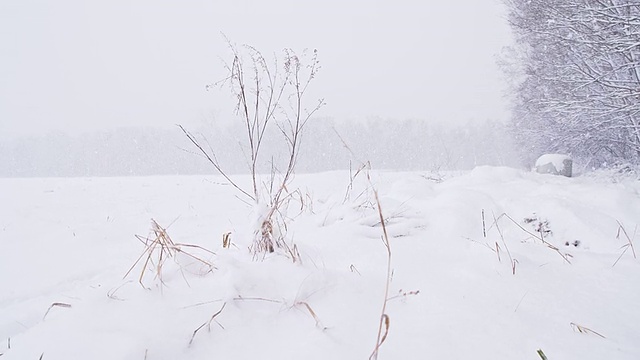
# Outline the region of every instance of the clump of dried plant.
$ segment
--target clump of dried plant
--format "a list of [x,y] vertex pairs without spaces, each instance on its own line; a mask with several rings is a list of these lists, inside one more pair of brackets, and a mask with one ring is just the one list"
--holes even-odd
[[209,261],[204,259],[204,256],[197,254],[201,253],[207,256],[216,255],[213,252],[198,245],[179,243],[174,242],[168,234],[166,229],[159,225],[156,220],[151,219],[151,231],[150,235],[145,237],[138,235],[135,236],[145,247],[142,253],[129,269],[124,276],[125,279],[134,269],[138,264],[142,262],[141,270],[138,281],[143,288],[149,288],[144,285],[143,280],[146,274],[151,271],[155,279],[160,281],[160,285],[164,284],[163,275],[163,269],[167,260],[171,260],[178,264],[179,268],[183,270],[187,264],[180,263],[179,256],[184,256],[191,261],[203,266],[205,273],[213,270],[215,266]]

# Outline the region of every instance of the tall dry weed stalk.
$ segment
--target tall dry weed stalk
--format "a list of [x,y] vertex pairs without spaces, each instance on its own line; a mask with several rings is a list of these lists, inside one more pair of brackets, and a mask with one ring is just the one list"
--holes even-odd
[[[283,210],[293,198],[289,189],[296,167],[303,135],[307,122],[325,104],[322,98],[310,109],[305,108],[305,99],[309,87],[320,69],[317,50],[309,54],[305,51],[300,57],[292,49],[284,49],[280,63],[277,58],[271,63],[254,47],[246,45],[239,48],[227,40],[234,60],[225,66],[229,76],[215,84],[221,86],[227,85],[236,99],[236,114],[243,122],[246,130],[248,162],[251,179],[251,189],[245,189],[235,182],[222,167],[216,157],[215,152],[202,146],[203,141],[190,133],[182,126],[178,125],[185,135],[207,161],[233,186],[245,197],[255,204],[266,204],[269,208],[254,233],[254,239],[250,249],[255,258],[285,247],[284,239],[277,237],[285,231],[274,231],[288,220],[281,216]],[[273,155],[263,154],[263,145],[270,128],[275,128],[281,136],[280,141],[287,145],[288,151],[282,173],[275,164]],[[269,181],[263,181],[258,172],[260,161],[264,157],[271,160],[271,172]],[[266,189],[266,195],[261,192],[262,188]]]
[[[373,192],[376,203],[381,226],[383,231],[382,240],[386,250],[387,256],[387,267],[384,297],[377,334],[375,347],[369,358],[371,360],[377,360],[380,347],[385,341],[389,332],[390,326],[390,318],[386,311],[387,305],[389,298],[389,291],[391,283],[392,273],[391,263],[392,257],[391,247],[386,227],[386,222],[383,214],[382,207],[377,190],[374,188]],[[371,181],[369,174],[367,172],[367,177],[370,183]]]

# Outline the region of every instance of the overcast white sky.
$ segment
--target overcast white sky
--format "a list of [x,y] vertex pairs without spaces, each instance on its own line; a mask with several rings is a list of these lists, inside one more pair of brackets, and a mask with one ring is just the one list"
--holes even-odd
[[0,2],[0,135],[12,135],[48,131],[83,131],[129,125],[171,125],[177,123],[192,125],[226,115],[228,105],[205,90],[205,85],[222,78],[221,57],[228,55],[221,31],[237,44],[248,43],[268,54],[286,47],[318,49],[323,68],[314,85],[315,94],[323,96],[328,104],[321,114],[345,120],[376,116],[387,118],[413,118],[457,122],[469,120],[502,119],[506,117],[501,76],[495,64],[495,56],[510,38],[499,0],[426,1],[328,0],[316,1],[294,0],[250,1],[244,0],[102,0],[6,0]]

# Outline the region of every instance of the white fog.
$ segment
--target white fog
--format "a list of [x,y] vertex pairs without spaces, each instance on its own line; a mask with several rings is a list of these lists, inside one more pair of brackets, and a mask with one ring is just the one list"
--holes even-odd
[[[384,1],[325,1],[320,3],[283,0],[267,2],[233,1],[195,1],[187,3],[166,1],[115,1],[103,2],[30,0],[2,2],[0,12],[0,176],[104,176],[213,173],[206,163],[180,149],[192,150],[175,124],[205,135],[214,148],[219,147],[230,172],[246,171],[246,161],[235,139],[243,139],[242,126],[234,126],[234,99],[226,87],[206,91],[205,87],[228,76],[223,65],[232,59],[225,37],[237,45],[249,44],[267,55],[278,54],[285,47],[298,51],[317,48],[321,68],[306,97],[309,103],[324,97],[326,104],[308,125],[316,129],[305,136],[298,170],[308,172],[348,168],[349,160],[370,161],[375,168],[428,170],[433,169],[465,169],[484,164],[518,164],[514,156],[503,152],[511,145],[501,126],[508,117],[505,85],[495,59],[511,38],[500,2],[491,0],[460,3],[405,1],[391,3]],[[355,159],[335,134],[335,128],[363,158]]]

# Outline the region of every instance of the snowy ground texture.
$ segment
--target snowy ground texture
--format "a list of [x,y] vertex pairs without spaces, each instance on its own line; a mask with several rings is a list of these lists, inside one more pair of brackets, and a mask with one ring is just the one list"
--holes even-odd
[[[237,199],[234,189],[215,176],[187,177],[0,179],[0,351],[3,359],[341,359],[368,359],[374,347],[384,299],[387,259],[371,185],[361,173],[352,184],[348,171],[297,176],[295,181],[303,201],[292,202],[287,215],[293,219],[286,232],[290,244],[295,244],[302,260],[295,263],[285,254],[271,254],[256,262],[247,249],[255,209]],[[441,177],[425,173],[372,172],[372,183],[378,190],[391,241],[393,273],[386,312],[390,321],[388,336],[380,348],[379,359],[539,359],[538,348],[550,359],[640,359],[640,262],[629,242],[640,238],[640,181],[605,175],[570,178],[530,173],[508,168],[481,167],[467,173]],[[161,282],[149,268],[143,275],[143,286],[137,281],[144,267],[140,262],[127,277],[123,277],[146,248],[134,235],[149,236],[151,218],[157,221],[176,243],[195,244],[214,251],[215,256],[197,248],[183,248],[214,265],[213,271],[183,254],[164,263]],[[232,247],[222,248],[222,234],[231,231]]]

